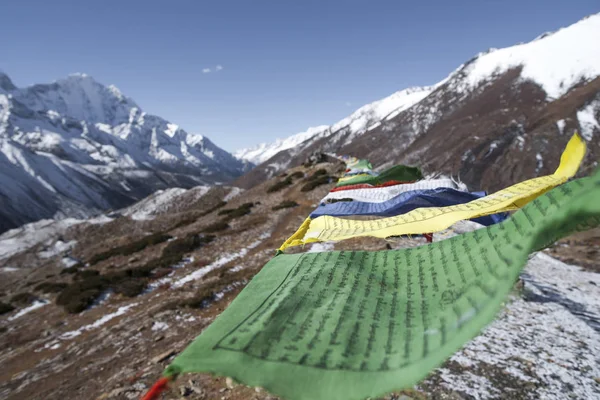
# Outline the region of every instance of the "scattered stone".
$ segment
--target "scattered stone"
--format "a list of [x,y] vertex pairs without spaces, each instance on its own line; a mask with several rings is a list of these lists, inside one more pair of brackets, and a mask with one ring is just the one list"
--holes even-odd
[[180,394],[182,397],[186,397],[193,393],[192,389],[186,386],[182,386],[181,388],[180,386]]
[[226,379],[226,384],[229,389],[233,389],[234,387],[234,382],[232,378],[228,377]]
[[151,360],[152,363],[156,364],[161,362],[167,359],[176,353],[174,350],[169,350],[169,351],[162,353]]
[[129,388],[125,387],[126,388],[118,388],[113,390],[105,397],[102,398],[113,398],[124,395],[125,393],[129,391]]
[[196,381],[192,380],[189,380],[188,383],[191,389],[194,393],[202,395],[204,393],[203,389],[199,386],[197,385]]

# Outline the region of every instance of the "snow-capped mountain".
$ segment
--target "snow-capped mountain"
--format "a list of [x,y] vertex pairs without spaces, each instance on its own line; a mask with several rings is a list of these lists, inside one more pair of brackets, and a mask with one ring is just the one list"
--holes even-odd
[[6,74],[0,72],[0,232],[27,222],[55,216],[85,216],[102,210],[118,208],[128,205],[160,189],[226,182],[242,174],[246,164],[213,144],[207,137],[190,134],[177,126],[157,116],[147,114],[132,100],[126,97],[115,86],[104,86],[85,74],[76,74],[50,84],[40,84],[18,89]]
[[264,143],[248,148],[239,150],[234,153],[235,157],[241,160],[245,160],[253,164],[257,165],[267,160],[279,152],[285,150],[290,149],[312,138],[321,136],[327,132],[330,126],[322,125],[323,126],[310,127],[307,131],[296,134],[284,139],[276,139],[276,141],[272,143]]
[[379,126],[382,120],[392,118],[420,101],[431,93],[435,87],[411,87],[397,92],[385,98],[361,107],[349,116],[331,126],[331,132],[337,132],[344,129],[349,135],[350,140],[362,134]]
[[[387,98],[362,107],[349,117],[333,125],[320,137],[295,145],[294,149],[281,151],[238,180],[237,184],[248,188],[283,169],[302,164],[313,152],[331,152],[367,157],[377,165],[401,162],[419,165],[428,170],[458,175],[476,187],[486,187],[486,177],[498,186],[487,186],[490,190],[512,183],[521,175],[525,177],[552,171],[557,162],[543,162],[544,158],[556,161],[570,134],[577,129],[589,141],[587,162],[593,165],[600,155],[598,136],[600,132],[600,43],[600,14],[595,14],[553,33],[546,33],[530,42],[502,49],[491,49],[476,56],[459,67],[443,80],[432,86],[401,91]],[[500,172],[501,179],[490,179]],[[474,170],[483,172],[475,177]]]
[[253,147],[236,151],[234,155],[239,159],[248,161],[256,165],[261,164],[282,151],[295,148],[301,144],[305,147],[317,139],[325,137],[334,132],[344,129],[348,130],[354,136],[359,135],[377,126],[381,119],[395,115],[408,108],[425,97],[432,91],[434,87],[416,87],[399,91],[385,98],[364,106],[360,108],[347,117],[330,126],[324,125],[309,128],[307,131],[293,135],[285,139],[278,139],[272,143],[262,143]]

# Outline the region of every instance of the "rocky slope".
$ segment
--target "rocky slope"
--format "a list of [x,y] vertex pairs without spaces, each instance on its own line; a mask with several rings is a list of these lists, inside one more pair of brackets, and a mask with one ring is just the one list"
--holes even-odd
[[[260,268],[273,256],[276,248],[288,237],[333,186],[333,182],[307,191],[301,190],[311,175],[321,168],[333,175],[344,166],[325,163],[310,167],[299,167],[287,172],[294,183],[269,194],[268,189],[285,178],[276,177],[246,191],[225,187],[166,190],[123,210],[92,220],[66,220],[28,225],[0,236],[0,302],[15,308],[0,315],[0,397],[8,399],[138,399],[173,358],[220,313]],[[595,356],[600,349],[600,276],[563,263],[541,252],[530,260],[520,282],[496,321],[421,384],[410,391],[389,396],[385,399],[496,399],[509,394],[510,398],[582,399],[600,397],[600,370]],[[163,399],[276,399],[264,391],[205,374],[183,375]],[[404,238],[389,242],[370,237],[289,249],[293,251],[364,250],[411,247],[424,244],[424,238]],[[587,238],[594,238],[596,244],[581,253],[578,238],[567,239],[551,249],[553,256],[571,260],[574,255],[580,265],[596,265],[600,233],[586,232]],[[92,302],[83,310],[69,310],[69,304],[57,304],[66,289],[73,296],[72,288],[84,285],[90,291],[100,283]],[[437,240],[478,228],[477,224],[465,222],[433,237]],[[122,276],[130,277],[114,284]]]
[[573,131],[580,130],[588,142],[588,150],[584,171],[596,166],[600,155],[600,77],[600,43],[596,38],[600,36],[600,14],[595,14],[557,32],[545,34],[528,43],[502,49],[493,49],[475,56],[434,86],[420,89],[396,108],[394,103],[382,113],[367,111],[378,107],[379,102],[361,108],[367,116],[358,120],[351,117],[332,125],[326,133],[309,139],[291,149],[281,151],[238,180],[237,185],[250,187],[288,167],[300,165],[309,155],[318,152],[333,152],[367,158],[382,168],[393,163],[406,163],[422,166],[427,173],[440,172],[458,176],[469,185],[494,191],[523,179],[552,172],[553,165],[546,160],[557,159]]
[[240,175],[248,165],[215,145],[206,137],[190,134],[177,126],[157,116],[147,114],[132,100],[126,97],[114,86],[104,86],[88,76],[79,74],[48,84],[17,88],[6,74],[0,73],[0,233],[24,223],[54,216],[83,217],[105,210],[120,208],[141,199],[158,190],[173,187],[189,188],[201,184],[210,184],[226,182]]

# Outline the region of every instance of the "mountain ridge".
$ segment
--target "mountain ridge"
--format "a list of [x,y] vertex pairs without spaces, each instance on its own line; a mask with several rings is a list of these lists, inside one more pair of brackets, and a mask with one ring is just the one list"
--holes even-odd
[[78,217],[90,216],[109,209],[122,208],[159,190],[174,187],[190,188],[198,185],[226,183],[248,169],[249,164],[238,160],[204,136],[191,134],[161,117],[145,113],[133,100],[125,96],[113,85],[105,86],[86,74],[73,74],[49,84],[37,84],[19,89],[3,71],[0,75],[0,175],[0,205],[0,232],[38,219],[67,216]]
[[[399,111],[375,118],[367,123],[367,130],[361,124],[355,129],[349,124],[333,124],[328,135],[299,144],[294,149],[281,151],[236,181],[239,186],[247,188],[285,169],[301,164],[314,153],[333,152],[368,158],[383,168],[394,163],[402,162],[422,165],[427,172],[438,172],[463,177],[464,171],[472,169],[468,164],[477,158],[484,159],[488,150],[498,145],[497,141],[505,142],[508,148],[498,149],[499,156],[486,160],[489,164],[479,170],[498,170],[500,164],[514,164],[514,150],[522,152],[523,166],[518,173],[506,174],[492,184],[481,181],[481,176],[467,177],[467,183],[472,186],[495,190],[536,174],[550,172],[547,161],[541,169],[535,167],[537,158],[558,157],[565,142],[564,134],[579,130],[588,141],[589,153],[586,163],[593,163],[600,153],[597,140],[593,140],[596,131],[600,130],[600,92],[597,79],[600,74],[600,44],[593,38],[600,37],[600,13],[587,17],[567,27],[541,35],[529,42],[501,49],[489,49],[474,56],[449,74],[446,78],[432,86],[426,95]],[[475,158],[469,155],[473,147],[487,149]],[[451,164],[441,160],[463,160]],[[566,105],[561,110],[553,103]],[[375,102],[360,108],[369,109]]]
[[261,143],[251,147],[237,150],[233,153],[236,158],[248,161],[254,164],[260,164],[268,159],[280,151],[294,147],[294,146],[312,138],[317,135],[324,133],[330,126],[325,125],[319,125],[321,126],[309,127],[306,131],[295,134],[283,139],[277,138],[273,143]]
[[247,148],[237,150],[233,153],[238,159],[245,160],[257,165],[264,162],[281,151],[287,150],[307,141],[326,135],[344,128],[348,128],[358,133],[368,129],[373,125],[375,120],[400,112],[414,104],[433,90],[434,86],[425,86],[423,87],[410,87],[396,92],[382,99],[377,100],[361,107],[348,116],[331,125],[322,125],[308,128],[305,132],[298,133],[283,139],[279,138],[271,143],[263,143]]

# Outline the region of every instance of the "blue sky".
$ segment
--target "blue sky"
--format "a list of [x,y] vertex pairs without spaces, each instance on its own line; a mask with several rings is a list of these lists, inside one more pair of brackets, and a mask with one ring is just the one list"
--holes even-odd
[[147,112],[162,116],[189,131],[205,135],[229,151],[300,132],[311,126],[334,123],[359,107],[407,87],[434,84],[474,55],[491,47],[503,47],[530,40],[546,31],[555,30],[600,10],[598,0],[557,1],[551,0],[457,1],[365,1],[260,0],[170,1],[32,1],[6,1],[2,6],[0,66],[18,86],[53,81],[74,72],[88,73],[103,84],[114,84],[135,101]]

